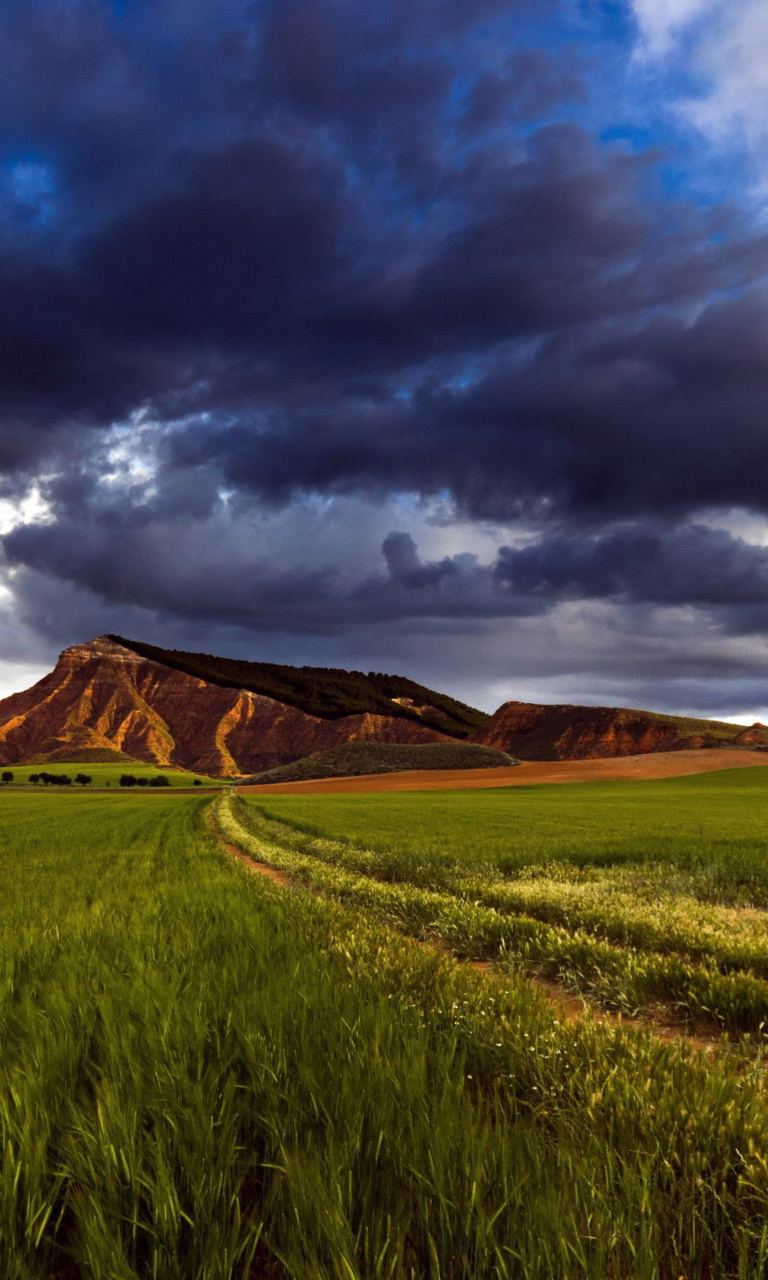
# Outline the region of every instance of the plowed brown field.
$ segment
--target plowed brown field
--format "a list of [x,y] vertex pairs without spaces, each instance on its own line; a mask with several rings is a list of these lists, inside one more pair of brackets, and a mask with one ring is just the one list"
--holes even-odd
[[622,757],[555,762],[524,762],[516,767],[442,771],[416,771],[243,787],[241,791],[256,794],[297,794],[490,788],[523,785],[596,781],[660,779],[727,769],[768,765],[768,754],[729,748],[689,750]]

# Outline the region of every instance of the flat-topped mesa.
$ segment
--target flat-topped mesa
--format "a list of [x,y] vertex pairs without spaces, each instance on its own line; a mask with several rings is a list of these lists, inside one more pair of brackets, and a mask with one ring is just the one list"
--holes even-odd
[[[64,649],[54,670],[35,686],[0,702],[0,765],[60,761],[140,761],[227,777],[254,773],[351,741],[413,744],[446,741],[468,731],[485,717],[441,695],[414,685],[415,699],[446,719],[428,722],[425,714],[395,706],[372,683],[369,695],[363,674],[247,663],[163,650],[133,643],[116,636],[103,636]],[[363,707],[367,696],[375,709],[344,713],[349,686]],[[315,715],[295,703],[299,697],[314,698],[325,711]],[[265,671],[270,694],[247,685]],[[399,686],[412,684],[395,677],[377,677],[381,681]]]
[[680,717],[627,708],[595,707],[564,704],[544,705],[511,701],[502,705],[472,740],[508,752],[524,760],[547,761],[613,757],[725,745],[756,749],[768,748],[768,728],[756,725],[747,731],[741,726],[718,721]]

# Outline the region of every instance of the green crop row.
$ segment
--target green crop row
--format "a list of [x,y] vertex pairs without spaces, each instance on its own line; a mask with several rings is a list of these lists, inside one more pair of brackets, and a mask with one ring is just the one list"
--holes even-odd
[[216,802],[219,823],[229,838],[255,857],[292,874],[307,885],[345,902],[354,902],[417,937],[438,939],[459,955],[476,959],[504,960],[508,965],[566,981],[606,1006],[632,1012],[661,1002],[696,1027],[712,1028],[713,1023],[736,1033],[761,1034],[768,1026],[768,984],[748,973],[723,974],[714,966],[691,963],[674,954],[662,954],[614,945],[579,929],[570,930],[521,914],[511,916],[479,903],[405,883],[385,883],[275,842],[269,826],[267,838],[259,833],[260,819],[255,810],[225,794]]
[[722,971],[747,970],[760,977],[768,977],[768,912],[753,908],[739,908],[701,902],[689,892],[690,877],[671,876],[669,866],[647,863],[638,867],[580,868],[561,863],[543,867],[530,867],[512,879],[501,876],[493,865],[481,868],[405,854],[381,853],[316,835],[270,818],[259,808],[258,830],[264,838],[332,865],[386,882],[406,883],[441,892],[509,914],[522,914],[570,930],[581,930],[621,946],[677,954],[691,961],[707,961]]

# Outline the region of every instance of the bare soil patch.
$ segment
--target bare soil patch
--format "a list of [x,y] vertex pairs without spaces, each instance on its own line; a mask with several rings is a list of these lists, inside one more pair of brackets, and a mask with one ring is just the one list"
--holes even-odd
[[515,767],[462,770],[426,770],[242,787],[242,792],[264,794],[299,794],[460,789],[481,789],[512,786],[613,780],[620,781],[662,779],[729,769],[768,765],[768,753],[754,752],[736,748],[712,748],[653,753],[633,756],[554,762],[524,762]]
[[237,846],[225,840],[215,821],[212,811],[209,809],[206,814],[206,825],[216,839],[220,847],[243,864],[249,872],[263,876],[279,886],[292,886],[293,882],[288,874],[266,863],[259,861],[247,854]]

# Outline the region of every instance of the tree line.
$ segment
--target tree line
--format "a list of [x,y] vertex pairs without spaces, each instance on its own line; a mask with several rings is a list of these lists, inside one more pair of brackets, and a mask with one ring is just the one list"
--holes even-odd
[[[42,771],[42,772],[30,774],[27,780],[35,785],[42,783],[47,786],[72,786],[73,778],[66,773],[58,774]],[[74,783],[83,787],[91,784],[93,780],[91,775],[79,773],[74,776]],[[13,773],[3,773],[2,778],[3,782],[13,782]]]
[[118,784],[122,787],[131,787],[135,786],[144,787],[168,787],[170,784],[168,778],[162,775],[159,775],[150,779],[145,777],[139,777],[129,774],[121,774]]
[[[404,677],[374,672],[349,671],[335,668],[295,667],[282,664],[249,661],[161,648],[110,635],[111,639],[141,656],[210,683],[229,688],[243,688],[295,707],[316,717],[333,719],[355,714],[371,713],[410,720],[459,738],[468,736],[488,719],[486,714]],[[391,700],[397,697],[411,698],[415,706],[403,706]],[[432,707],[434,712],[422,714],[416,708],[422,706]]]
[[[29,774],[27,781],[36,786],[42,783],[45,786],[70,786],[74,784],[84,787],[93,783],[93,776],[80,772],[73,777],[65,773],[58,774],[44,771]],[[128,774],[120,775],[119,783],[121,787],[167,787],[171,784],[166,776],[160,775],[152,778],[138,777]],[[10,770],[5,770],[0,775],[0,782],[5,785],[13,783],[15,774]],[[195,779],[194,785],[201,785],[199,780]]]

